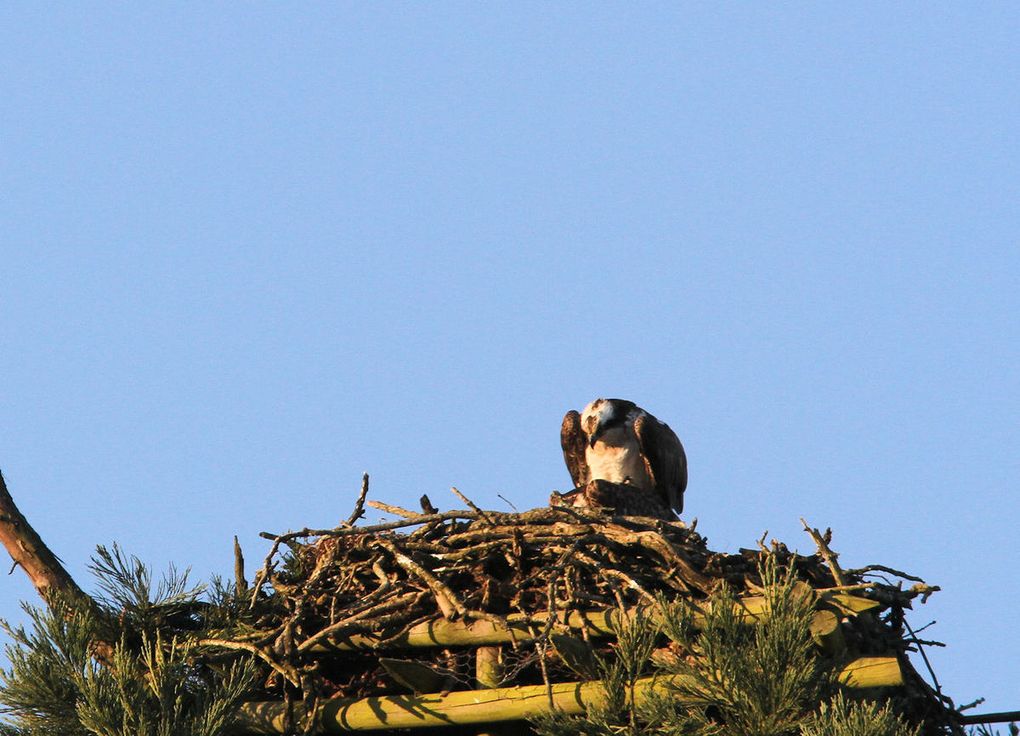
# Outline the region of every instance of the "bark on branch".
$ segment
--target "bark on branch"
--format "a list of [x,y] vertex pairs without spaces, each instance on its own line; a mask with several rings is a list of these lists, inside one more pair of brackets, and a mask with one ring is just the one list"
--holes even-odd
[[55,595],[61,595],[73,601],[93,605],[92,599],[79,587],[55,555],[46,545],[15,504],[0,472],[0,540],[16,565],[22,568],[42,598],[48,605],[52,603]]

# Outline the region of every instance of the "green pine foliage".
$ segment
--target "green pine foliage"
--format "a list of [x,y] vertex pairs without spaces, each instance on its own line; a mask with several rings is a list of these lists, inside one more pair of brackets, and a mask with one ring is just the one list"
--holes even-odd
[[917,736],[920,728],[908,729],[886,704],[880,707],[875,702],[852,702],[845,699],[842,693],[838,693],[828,702],[822,703],[817,711],[808,718],[801,727],[801,736]]
[[88,613],[56,609],[42,609],[22,604],[31,621],[31,628],[12,628],[4,622],[3,627],[13,643],[6,646],[6,654],[11,664],[10,669],[0,672],[0,712],[13,717],[12,732],[24,736],[33,736],[52,733],[67,736],[83,736],[88,733],[77,717],[78,688],[75,683],[91,660],[91,634],[97,629],[94,621]]
[[[636,736],[654,733],[671,736],[917,736],[917,730],[908,727],[886,707],[847,701],[838,690],[832,670],[815,654],[809,628],[814,610],[812,601],[799,590],[791,568],[782,571],[773,555],[767,557],[760,570],[769,613],[762,622],[750,627],[739,619],[732,594],[724,588],[700,608],[705,616],[698,631],[692,626],[693,612],[686,602],[658,601],[659,617],[638,616],[619,627],[611,656],[598,659],[606,698],[582,717],[553,714],[532,722],[540,736]],[[655,674],[661,685],[641,699],[634,698],[636,680]]]
[[[0,710],[11,722],[0,728],[0,736],[38,736],[54,734],[69,736],[219,736],[223,734],[253,683],[256,669],[250,661],[238,660],[215,667],[199,658],[195,641],[220,619],[230,619],[229,593],[222,584],[214,590],[213,603],[201,600],[205,589],[188,585],[188,574],[171,569],[156,586],[148,569],[134,557],[128,558],[115,546],[112,550],[99,546],[90,569],[98,580],[98,609],[94,612],[59,604],[45,609],[25,605],[31,625],[18,627],[2,624],[12,642],[5,649],[11,668],[0,672]],[[117,642],[112,646],[97,648],[97,642]]]
[[[998,729],[994,729],[988,725],[982,725],[977,727],[973,728],[968,731],[968,736],[1002,736],[1002,734]],[[1015,723],[1008,723],[1008,736],[1020,736],[1020,727]],[[3,736],[1,732],[0,736]]]
[[795,732],[806,710],[819,698],[827,676],[813,652],[809,628],[814,610],[812,601],[797,590],[792,572],[780,573],[774,557],[768,557],[761,572],[769,616],[767,622],[754,626],[745,625],[738,615],[735,600],[728,589],[723,588],[709,607],[701,634],[689,639],[689,626],[677,624],[673,606],[666,606],[665,633],[675,643],[690,642],[688,656],[677,658],[663,670],[681,676],[669,689],[687,701],[711,703],[715,707],[687,709],[688,715],[702,734],[716,733],[719,721],[726,723],[725,734],[735,736],[781,736]]

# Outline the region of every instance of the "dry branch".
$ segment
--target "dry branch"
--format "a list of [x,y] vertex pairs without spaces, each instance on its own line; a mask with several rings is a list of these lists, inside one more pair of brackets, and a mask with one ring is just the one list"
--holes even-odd
[[10,555],[15,565],[22,568],[39,594],[47,604],[52,603],[54,594],[60,594],[75,602],[83,602],[94,608],[94,602],[76,583],[53,552],[49,549],[15,504],[0,472],[0,540]]
[[843,586],[847,585],[845,577],[837,561],[837,556],[830,548],[828,544],[831,531],[827,529],[824,536],[817,529],[810,527],[804,518],[800,518],[805,529],[815,542],[821,555],[829,565],[831,573],[838,586]]
[[[16,506],[0,472],[0,539],[16,565],[22,568],[47,606],[53,606],[60,602],[88,612],[98,621],[104,621],[104,615],[96,601],[81,589]],[[96,657],[105,662],[112,660],[114,647],[112,642],[104,640],[92,641],[91,648]]]
[[346,522],[346,526],[353,526],[360,517],[364,516],[364,507],[369,489],[369,475],[366,471],[363,476],[361,489],[353,510]]

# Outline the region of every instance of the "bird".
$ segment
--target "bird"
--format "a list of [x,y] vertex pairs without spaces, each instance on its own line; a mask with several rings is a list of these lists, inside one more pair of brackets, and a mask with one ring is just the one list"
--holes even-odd
[[[566,464],[576,489],[585,489],[581,494],[581,500],[592,494],[598,505],[614,507],[619,513],[673,518],[672,510],[680,513],[683,509],[683,495],[687,485],[687,459],[682,443],[670,427],[631,401],[620,399],[597,398],[586,406],[580,414],[575,409],[567,412],[561,425],[561,444]],[[571,505],[583,505],[576,498]]]

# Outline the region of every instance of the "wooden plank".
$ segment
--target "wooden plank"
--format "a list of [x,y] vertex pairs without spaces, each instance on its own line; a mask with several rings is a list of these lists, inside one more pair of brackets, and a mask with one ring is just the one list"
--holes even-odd
[[896,657],[864,657],[853,661],[842,670],[839,677],[840,681],[845,685],[852,688],[864,688],[890,686],[901,686],[903,682],[903,677],[899,662]]
[[502,684],[504,679],[504,669],[502,661],[502,646],[484,646],[476,648],[475,657],[476,684],[480,688],[495,688]]
[[871,599],[840,592],[822,592],[820,596],[822,600],[827,602],[848,614],[854,615],[881,607],[881,603]]
[[840,653],[846,649],[845,639],[839,626],[840,618],[835,612],[825,610],[815,612],[810,627],[811,635],[816,644],[827,654],[831,656]]
[[[490,724],[527,719],[548,711],[552,707],[568,714],[581,714],[594,703],[601,702],[603,690],[599,682],[555,683],[549,687],[539,685],[451,692],[446,694],[380,696],[356,700],[336,699],[323,702],[314,715],[315,725],[312,733],[323,734],[368,730]],[[839,680],[850,687],[899,686],[904,682],[896,657],[867,657],[851,662],[840,673]],[[261,734],[285,734],[287,705],[281,702],[247,703],[235,725],[236,733]],[[651,688],[665,686],[665,679],[649,678],[638,680],[635,690],[638,699],[645,697]],[[301,717],[300,705],[294,704],[295,716]],[[682,678],[677,676],[671,679],[675,682]]]

